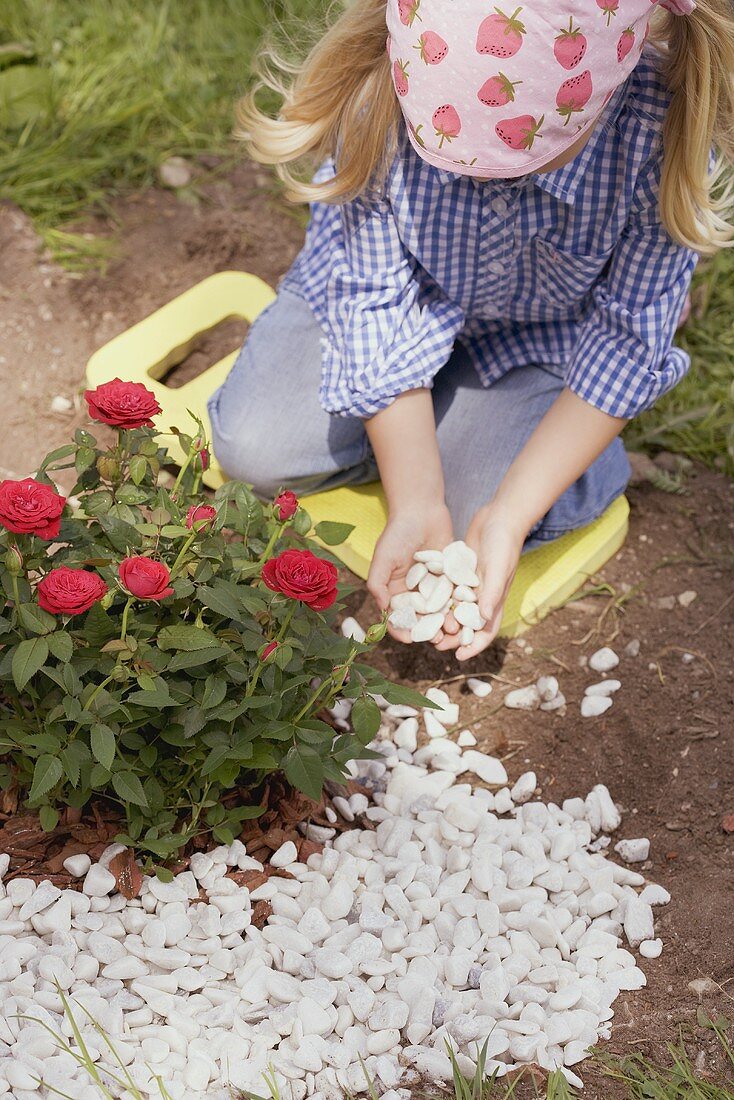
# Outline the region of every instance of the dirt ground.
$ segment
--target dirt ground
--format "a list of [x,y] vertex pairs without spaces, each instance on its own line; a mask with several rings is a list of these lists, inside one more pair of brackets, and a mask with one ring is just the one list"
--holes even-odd
[[[677,1039],[680,1026],[690,1032],[689,1048],[702,1072],[716,1072],[712,1034],[696,1022],[698,1006],[734,1016],[734,837],[724,832],[723,817],[734,812],[734,485],[721,475],[694,468],[681,495],[668,495],[645,484],[631,490],[632,526],[626,546],[597,579],[606,587],[554,614],[518,642],[499,644],[466,669],[423,646],[410,649],[386,642],[381,657],[396,678],[420,687],[449,681],[449,691],[462,701],[462,724],[472,726],[483,747],[503,753],[512,778],[531,766],[537,773],[544,798],[560,801],[604,781],[625,812],[619,836],[651,838],[651,859],[644,872],[670,889],[673,903],[657,913],[665,949],[660,960],[644,962],[648,988],[620,998],[609,1050],[665,1058],[665,1044]],[[200,167],[199,203],[183,202],[170,191],[154,190],[116,201],[113,209],[122,246],[106,276],[72,276],[47,261],[27,220],[12,205],[0,205],[0,367],[6,411],[0,441],[0,478],[31,474],[46,451],[67,441],[74,426],[87,422],[80,396],[86,360],[97,347],[203,277],[223,269],[247,269],[273,284],[294,257],[303,235],[297,220],[284,214],[262,174],[244,164],[220,179]],[[583,720],[578,711],[584,687],[596,678],[582,664],[603,643],[621,653],[634,638],[640,642],[639,656],[623,656],[617,673],[623,684],[611,710],[600,719]],[[567,715],[508,711],[500,702],[509,685],[530,682],[543,672],[557,675],[568,701]],[[231,329],[210,339],[186,370],[202,367],[236,345],[242,331]],[[493,694],[481,701],[466,693],[461,676],[484,673],[496,677]],[[586,1096],[605,1100],[623,1094],[585,1066]],[[371,611],[363,590],[353,598],[354,608],[365,623]],[[55,395],[75,402],[67,413],[51,412]],[[114,225],[99,218],[89,231],[107,235]],[[692,591],[696,596],[686,607],[677,598]]]

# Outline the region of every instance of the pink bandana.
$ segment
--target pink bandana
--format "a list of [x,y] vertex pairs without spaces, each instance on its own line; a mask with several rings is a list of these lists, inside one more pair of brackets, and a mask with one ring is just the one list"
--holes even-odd
[[[635,67],[648,33],[652,0],[563,0],[558,4],[533,0],[494,7],[493,0],[387,0],[388,51],[392,64],[394,84],[414,147],[425,160],[437,167],[475,176],[509,177],[522,175],[544,166],[569,148],[592,126],[615,91]],[[695,0],[661,0],[662,5],[679,16],[691,13]]]

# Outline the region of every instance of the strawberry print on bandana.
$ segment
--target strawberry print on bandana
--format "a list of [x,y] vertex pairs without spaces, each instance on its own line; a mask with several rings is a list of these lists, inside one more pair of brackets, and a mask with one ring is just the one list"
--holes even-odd
[[[638,62],[656,3],[648,0],[561,0],[561,5],[545,0],[527,0],[525,4],[470,0],[387,0],[388,52],[390,56],[393,82],[413,145],[422,158],[437,167],[475,176],[516,177],[543,167],[575,144],[594,124],[616,88],[624,82]],[[694,0],[659,0],[673,14],[685,16],[695,8]]]

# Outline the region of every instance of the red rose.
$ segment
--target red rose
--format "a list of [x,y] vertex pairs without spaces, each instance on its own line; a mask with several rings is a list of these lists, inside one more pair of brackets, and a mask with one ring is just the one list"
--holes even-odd
[[61,496],[51,487],[32,478],[26,478],[20,481],[4,480],[0,485],[0,524],[12,532],[19,534],[34,534],[48,540],[58,537],[62,513],[67,499]]
[[299,505],[299,501],[297,496],[291,491],[285,491],[275,498],[274,507],[276,514],[281,521],[285,521],[291,518],[297,512]]
[[162,413],[161,408],[154,394],[141,383],[131,382],[124,382],[117,378],[109,382],[101,385],[94,390],[87,390],[84,395],[88,405],[91,418],[112,426],[128,429],[153,426],[152,417]]
[[314,610],[325,610],[333,604],[337,597],[337,570],[332,563],[316,556],[309,550],[290,549],[266,562],[262,570],[262,579],[271,590],[282,593],[290,598],[304,602]]
[[217,515],[217,510],[212,506],[206,503],[202,503],[197,505],[192,505],[187,512],[186,521],[186,526],[191,529],[194,524],[201,525],[201,530],[213,522]]
[[265,663],[277,649],[279,644],[277,641],[273,641],[263,647],[262,648],[259,654],[259,659],[261,663]]
[[119,567],[119,577],[125,589],[133,595],[143,600],[159,601],[173,594],[175,590],[169,586],[170,576],[169,569],[163,564],[145,556],[134,556],[123,559]]
[[107,593],[109,587],[98,574],[81,569],[63,565],[54,569],[41,580],[37,587],[38,601],[41,608],[53,614],[64,615],[78,615],[87,611]]
[[203,473],[209,468],[210,462],[210,454],[208,448],[203,448],[198,452],[197,459],[197,463]]

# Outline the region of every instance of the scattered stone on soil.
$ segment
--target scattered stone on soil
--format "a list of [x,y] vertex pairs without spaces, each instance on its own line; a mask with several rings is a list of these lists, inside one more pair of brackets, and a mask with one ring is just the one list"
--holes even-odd
[[587,718],[600,716],[612,707],[613,701],[611,697],[598,695],[585,695],[581,701],[580,709],[582,717]]
[[619,658],[615,652],[609,647],[603,647],[597,651],[589,658],[588,665],[593,671],[601,673],[609,672],[619,664]]
[[640,863],[644,862],[648,859],[650,850],[650,841],[646,838],[620,840],[615,846],[615,850],[626,863]]
[[492,683],[472,677],[469,677],[466,682],[469,690],[478,698],[483,698],[489,695],[492,691]]
[[180,156],[172,156],[163,161],[158,169],[158,178],[160,183],[167,188],[178,189],[188,186],[192,178],[192,170],[188,161]]

